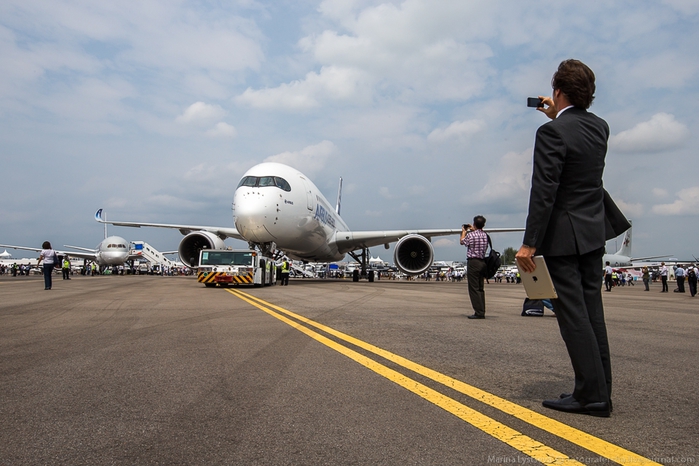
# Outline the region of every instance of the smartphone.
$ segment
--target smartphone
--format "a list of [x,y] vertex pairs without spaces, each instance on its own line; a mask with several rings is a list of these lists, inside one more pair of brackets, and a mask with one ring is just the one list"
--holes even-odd
[[530,107],[543,107],[544,105],[542,99],[541,99],[537,97],[529,97],[527,100],[527,106]]

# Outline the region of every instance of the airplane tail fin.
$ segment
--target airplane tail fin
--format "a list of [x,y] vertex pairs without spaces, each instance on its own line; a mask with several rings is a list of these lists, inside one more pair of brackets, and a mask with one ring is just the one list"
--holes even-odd
[[336,208],[336,212],[339,216],[340,215],[341,205],[342,183],[343,181],[341,177],[340,176],[339,184],[337,201]]
[[95,220],[99,222],[104,224],[104,237],[106,240],[107,236],[107,226],[106,219],[103,219],[102,214],[104,209],[100,208],[95,214]]
[[632,227],[630,227],[624,234],[621,247],[616,254],[623,256],[632,257],[631,251],[632,249]]

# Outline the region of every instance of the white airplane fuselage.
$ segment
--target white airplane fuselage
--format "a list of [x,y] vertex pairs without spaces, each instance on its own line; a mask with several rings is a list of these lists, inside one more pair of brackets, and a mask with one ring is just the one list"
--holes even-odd
[[247,241],[255,243],[274,243],[290,257],[297,259],[333,262],[340,260],[345,256],[345,252],[340,252],[332,240],[338,232],[349,230],[346,224],[316,186],[300,172],[286,165],[275,163],[263,163],[253,167],[245,173],[234,195],[233,205],[235,226],[239,232]]
[[631,258],[628,256],[616,254],[605,254],[603,257],[603,263],[609,262],[611,267],[631,267],[633,264]]
[[127,261],[130,253],[129,244],[124,238],[117,236],[109,236],[98,244],[95,254],[95,261],[101,266],[105,266],[122,265]]

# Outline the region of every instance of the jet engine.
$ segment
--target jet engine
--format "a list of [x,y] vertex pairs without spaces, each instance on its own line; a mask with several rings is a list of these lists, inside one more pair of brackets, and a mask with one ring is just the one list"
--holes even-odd
[[420,274],[427,270],[432,264],[434,255],[431,243],[427,238],[417,234],[411,234],[405,236],[398,241],[394,250],[394,261],[397,267],[403,272],[410,275],[415,275]]
[[197,267],[201,249],[225,249],[225,244],[219,237],[212,233],[205,231],[196,231],[188,234],[183,238],[179,245],[178,250],[179,255],[182,262],[189,267]]

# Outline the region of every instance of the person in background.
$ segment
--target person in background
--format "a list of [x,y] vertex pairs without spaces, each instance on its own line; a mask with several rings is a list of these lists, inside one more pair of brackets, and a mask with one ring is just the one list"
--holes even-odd
[[289,284],[290,265],[288,261],[288,260],[285,259],[282,264],[281,269],[281,286],[285,286]]
[[43,262],[43,271],[45,287],[45,290],[51,290],[52,286],[52,277],[53,269],[58,263],[58,258],[49,241],[45,241],[42,245],[42,251],[40,252],[40,256],[36,264],[39,265]]
[[650,272],[647,266],[642,267],[642,278],[645,288],[644,292],[645,291],[649,291],[649,285],[651,277],[650,276]]
[[685,279],[685,271],[681,264],[680,263],[675,270],[675,274],[677,285],[677,289],[674,290],[674,292],[685,293],[685,289],[684,285]]
[[668,285],[668,270],[664,262],[661,262],[660,272],[660,276],[662,284],[662,288],[661,293],[664,292],[669,292]]
[[71,264],[67,255],[65,255],[62,264],[62,268],[63,280],[70,280],[70,272]]
[[695,296],[697,292],[697,288],[698,276],[699,272],[695,264],[691,264],[688,268],[686,273],[687,277],[687,281],[689,288],[691,297]]
[[609,261],[606,261],[605,268],[604,279],[605,287],[605,291],[611,292],[612,288],[612,278],[613,270],[611,266]]
[[488,247],[488,238],[485,232],[483,231],[486,221],[485,217],[479,215],[474,217],[473,224],[463,224],[460,243],[467,247],[467,267],[466,272],[469,295],[474,314],[468,316],[469,319],[485,319],[485,296],[484,285],[486,269],[485,254]]

